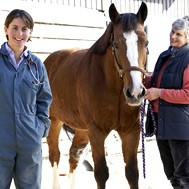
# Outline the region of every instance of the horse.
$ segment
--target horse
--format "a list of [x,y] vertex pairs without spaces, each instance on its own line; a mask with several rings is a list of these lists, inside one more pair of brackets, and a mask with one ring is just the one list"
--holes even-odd
[[143,80],[147,58],[147,36],[144,30],[144,23],[147,17],[148,11],[146,3],[142,2],[137,13],[128,13],[120,14],[113,3],[109,8],[109,15],[110,21],[101,37],[88,49],[78,49],[74,48],[58,50],[52,53],[45,59],[44,63],[46,67],[53,96],[53,101],[50,108],[50,113],[51,125],[47,141],[49,148],[49,159],[52,167],[59,164],[60,159],[59,140],[59,136],[63,123],[67,124],[75,131],[74,136],[69,153],[69,174],[73,176],[78,165],[80,156],[89,142],[91,146],[92,157],[94,162],[94,176],[98,189],[105,189],[107,181],[109,177],[109,169],[107,165],[105,154],[104,143],[106,138],[112,130],[116,131],[121,139],[123,159],[125,164],[125,176],[131,189],[138,189],[139,169],[138,171],[137,153],[140,137],[140,106],[143,100],[146,90],[143,84]]

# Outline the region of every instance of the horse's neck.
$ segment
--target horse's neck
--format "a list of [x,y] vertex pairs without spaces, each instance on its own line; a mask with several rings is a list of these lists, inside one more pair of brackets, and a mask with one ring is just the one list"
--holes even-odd
[[102,63],[103,64],[103,68],[105,76],[105,78],[108,80],[106,81],[114,82],[119,79],[118,71],[116,69],[114,60],[112,54],[111,50],[107,50],[107,52],[105,54],[104,59]]
[[100,67],[103,80],[103,82],[111,88],[119,87],[121,91],[122,83],[119,81],[121,81],[119,77],[118,71],[116,69],[114,59],[113,59],[111,50],[108,49],[104,55],[100,55],[103,57],[99,60],[101,61],[96,61],[98,62],[98,66]]

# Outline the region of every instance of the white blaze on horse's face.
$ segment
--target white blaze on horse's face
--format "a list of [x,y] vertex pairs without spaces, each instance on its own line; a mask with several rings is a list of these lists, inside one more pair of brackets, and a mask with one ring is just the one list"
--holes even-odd
[[[127,53],[127,57],[130,63],[130,66],[137,66],[138,68],[138,46],[137,44],[138,38],[137,34],[133,31],[129,31],[131,32],[127,32],[123,33],[125,40],[126,38]],[[141,81],[142,83],[141,77],[141,73],[138,71],[131,71],[131,75],[133,82],[133,88],[132,95],[136,98],[138,98],[138,96],[141,92],[142,88],[141,87]]]

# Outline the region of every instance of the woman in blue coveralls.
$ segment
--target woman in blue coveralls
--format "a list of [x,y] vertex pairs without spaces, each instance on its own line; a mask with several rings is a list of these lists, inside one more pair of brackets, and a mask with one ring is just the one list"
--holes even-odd
[[9,189],[13,177],[16,189],[41,189],[42,149],[41,141],[42,137],[47,137],[50,125],[49,114],[49,108],[52,100],[52,96],[46,70],[43,63],[24,45],[30,40],[34,24],[32,17],[24,10],[15,9],[9,13],[6,19],[4,29],[8,41],[1,45],[0,54],[0,189]]

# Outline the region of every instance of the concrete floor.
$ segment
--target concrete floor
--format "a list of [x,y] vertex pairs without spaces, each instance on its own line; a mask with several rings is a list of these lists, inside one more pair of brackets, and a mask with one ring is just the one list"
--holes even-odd
[[[152,136],[152,138],[145,138],[145,159],[146,165],[145,169],[146,177],[144,180],[143,173],[143,161],[141,149],[141,145],[140,143],[138,156],[139,178],[139,189],[172,189],[164,174],[162,164],[160,160],[159,153],[156,144],[155,140]],[[106,187],[108,189],[112,189],[116,188],[121,189],[129,189],[129,186],[125,178],[124,174],[124,165],[121,153],[121,147],[119,139],[116,137],[116,133],[111,133],[107,140],[105,147],[107,152],[107,161],[109,168],[110,176],[107,182]],[[52,189],[52,184],[53,172],[48,159],[48,147],[44,138],[43,145],[43,161],[42,184],[42,189]],[[77,174],[75,188],[73,189],[96,189],[96,183],[94,179],[93,172],[86,171],[84,166],[81,166]],[[71,143],[68,139],[64,131],[62,131],[60,139],[61,159],[58,171],[60,175],[68,173],[68,157],[69,147]],[[60,189],[69,189],[69,180],[68,176],[59,176]],[[91,153],[89,153],[87,157],[88,161],[92,163]],[[15,189],[14,184],[12,184],[10,189]]]

